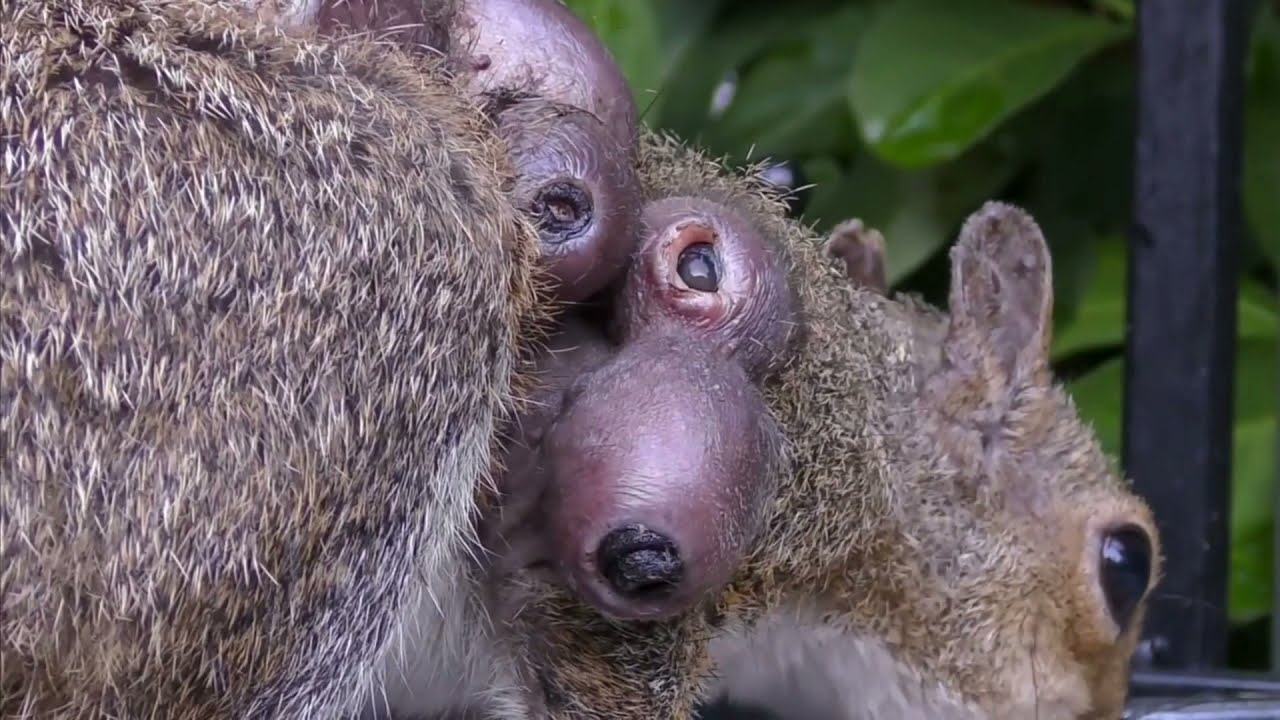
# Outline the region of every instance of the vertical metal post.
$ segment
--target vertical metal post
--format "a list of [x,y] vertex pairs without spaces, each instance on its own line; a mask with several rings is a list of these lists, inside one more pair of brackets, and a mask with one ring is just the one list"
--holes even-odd
[[1243,74],[1248,22],[1246,0],[1138,0],[1138,106],[1133,227],[1129,255],[1129,306],[1123,449],[1125,467],[1154,509],[1162,534],[1167,573],[1151,608],[1147,631],[1155,667],[1185,669],[1219,667],[1225,662],[1228,521],[1237,289],[1237,246],[1242,227],[1241,195]]

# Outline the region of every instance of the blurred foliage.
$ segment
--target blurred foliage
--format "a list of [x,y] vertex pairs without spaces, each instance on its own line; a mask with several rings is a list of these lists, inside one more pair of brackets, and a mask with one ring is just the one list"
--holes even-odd
[[[943,303],[947,281],[945,247],[966,215],[988,198],[1004,198],[1027,207],[1043,226],[1054,251],[1056,305],[1055,363],[1109,451],[1120,453],[1127,240],[1132,174],[1134,112],[1134,0],[812,0],[792,5],[752,0],[568,0],[602,37],[631,81],[646,125],[667,130],[742,165],[769,158],[796,187],[792,206],[821,233],[843,219],[857,216],[886,233],[892,282]],[[1275,4],[1262,2],[1254,22],[1247,71],[1245,199],[1250,233],[1242,265],[1233,484],[1230,615],[1238,624],[1269,615],[1272,596],[1272,486],[1275,473],[1277,310],[1274,279],[1280,254],[1280,207],[1269,200],[1280,185],[1280,29]]]

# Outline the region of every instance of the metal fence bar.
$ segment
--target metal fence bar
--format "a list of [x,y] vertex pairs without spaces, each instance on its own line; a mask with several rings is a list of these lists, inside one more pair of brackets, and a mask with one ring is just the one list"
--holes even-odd
[[1246,0],[1139,0],[1138,5],[1138,100],[1134,209],[1129,256],[1129,313],[1123,451],[1125,467],[1153,508],[1163,535],[1167,572],[1147,623],[1147,638],[1155,668],[1219,667],[1225,662],[1227,547],[1237,285],[1237,246],[1242,227],[1240,203],[1243,75],[1248,19]]

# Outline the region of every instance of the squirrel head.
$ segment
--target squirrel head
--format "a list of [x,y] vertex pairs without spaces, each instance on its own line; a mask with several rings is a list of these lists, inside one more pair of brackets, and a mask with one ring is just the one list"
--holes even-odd
[[1149,507],[1133,493],[1051,372],[1050,360],[1053,296],[1050,252],[1038,226],[1027,212],[1007,204],[990,201],[968,218],[951,253],[951,284],[946,332],[937,348],[919,347],[928,367],[902,435],[908,456],[919,460],[920,482],[938,486],[933,499],[951,503],[952,514],[918,513],[905,533],[921,538],[928,581],[921,602],[958,604],[949,613],[960,622],[946,625],[962,635],[940,639],[949,661],[943,665],[962,690],[967,674],[988,674],[977,703],[996,718],[1040,712],[1037,717],[1118,717],[1125,700],[1129,661],[1136,647],[1147,598],[1161,571],[1159,538]]

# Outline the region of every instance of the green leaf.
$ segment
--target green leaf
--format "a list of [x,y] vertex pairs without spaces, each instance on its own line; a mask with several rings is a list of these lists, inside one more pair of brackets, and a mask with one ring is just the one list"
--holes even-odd
[[[803,42],[812,20],[823,15],[811,5],[787,6],[776,4],[750,8],[750,12],[730,13],[709,26],[708,31],[698,36],[696,42],[686,43],[677,68],[668,74],[659,90],[661,101],[660,107],[652,112],[652,124],[671,130],[686,140],[706,145],[701,136],[712,122],[711,103],[717,87],[729,74],[749,65],[768,50]],[[711,153],[740,152],[737,148],[710,147]],[[662,25],[667,29],[680,22],[676,20]],[[738,102],[743,95],[735,92],[733,103]],[[687,3],[680,8],[697,4]]]
[[1272,341],[1245,341],[1238,349],[1236,384],[1236,418],[1233,430],[1230,581],[1228,592],[1230,618],[1237,623],[1271,613],[1272,579],[1274,486],[1276,469],[1276,373],[1277,345]]
[[689,3],[679,0],[566,0],[566,5],[588,24],[610,51],[633,91],[642,116],[651,116],[658,111],[663,97],[661,91],[681,65],[690,48],[703,36],[724,0],[703,0],[697,3]]
[[1126,20],[1132,20],[1135,14],[1134,0],[1094,0],[1093,4],[1095,8],[1109,13]]
[[814,20],[801,43],[791,52],[772,51],[743,72],[737,91],[737,99],[713,128],[713,133],[725,146],[742,149],[755,147],[765,154],[799,157],[847,148],[855,142],[852,119],[844,99],[844,82],[851,68],[852,53],[866,24],[867,9],[862,4],[850,4]]
[[[1127,316],[1127,244],[1121,238],[1111,237],[1099,243],[1096,267],[1071,321],[1055,332],[1052,355],[1055,361],[1079,352],[1123,345]],[[1280,332],[1280,321],[1274,296],[1255,281],[1245,278],[1241,287],[1237,310],[1237,336],[1242,339],[1252,339],[1274,342]]]
[[1275,202],[1276,187],[1280,187],[1280,21],[1272,4],[1262,2],[1258,19],[1253,25],[1253,40],[1251,50],[1245,113],[1243,200],[1247,219],[1256,238],[1269,257],[1273,266],[1280,265],[1280,204]]
[[897,284],[949,244],[959,223],[1008,179],[1013,167],[989,154],[976,152],[943,168],[905,173],[887,165],[863,152],[850,172],[842,173],[828,160],[805,168],[815,186],[805,218],[823,232],[841,221],[855,217],[882,232],[885,238],[889,281]]
[[871,157],[863,156],[851,172],[843,172],[828,159],[806,165],[806,170],[815,186],[804,218],[824,233],[840,222],[855,217],[882,232],[885,238],[890,282],[895,283],[926,260],[946,242],[950,223],[940,220],[934,211],[934,194],[929,176],[924,174],[913,176],[896,172]]
[[917,168],[952,159],[990,133],[1004,120],[1054,88],[1084,59],[1125,35],[1130,27],[1095,17],[1011,0],[901,0],[887,4],[865,33],[849,82],[849,100],[865,141],[885,160],[902,167]]
[[[1230,562],[1228,570],[1228,617],[1232,623],[1245,623],[1271,614],[1274,548],[1272,535],[1274,524],[1269,517],[1267,522],[1256,531],[1233,533]],[[1270,427],[1274,433],[1274,422]]]
[[1244,279],[1240,291],[1237,320],[1237,337],[1244,339],[1273,340],[1280,334],[1280,317],[1278,317],[1275,296],[1262,285],[1251,279]]
[[835,158],[825,155],[820,155],[808,158],[801,162],[801,171],[811,185],[809,196],[803,215],[803,220],[812,225],[818,233],[827,232],[836,223],[848,217],[850,195],[852,191],[846,171]]
[[616,62],[632,89],[638,103],[642,106],[652,95],[645,90],[657,86],[666,54],[655,13],[655,3],[630,0],[567,0],[566,5],[588,24],[613,55]]
[[890,284],[895,286],[948,244],[953,223],[951,218],[941,216],[937,211],[937,196],[931,177],[922,174],[900,175],[895,183],[901,201],[895,212],[884,221],[873,225],[880,229],[885,238],[887,261],[887,273]]
[[853,130],[838,82],[831,78],[819,77],[808,57],[774,54],[764,57],[739,83],[736,100],[721,119],[708,128],[708,144],[742,158],[759,159],[766,156],[803,157],[848,147],[854,137]]
[[1127,248],[1123,240],[1112,238],[1099,243],[1094,270],[1083,295],[1075,308],[1074,317],[1066,326],[1055,331],[1052,353],[1053,360],[1059,360],[1078,352],[1123,344],[1126,319],[1127,295]]
[[1074,236],[1099,234],[1099,230],[1125,228],[1131,220],[1133,146],[1136,121],[1135,73],[1131,58],[1120,55],[1085,63],[1048,96],[1001,127],[1019,130],[1035,157],[1028,181],[1027,199],[1042,226],[1049,215],[1063,219],[1050,221],[1054,225],[1077,225],[1064,236],[1050,236],[1051,243],[1074,243]]
[[1092,61],[1080,67],[1049,96],[1005,123],[999,130],[999,135],[1015,135],[1026,145],[1030,159],[1016,191],[1046,235],[1053,257],[1055,325],[1058,329],[1072,323],[1097,261],[1098,244],[1108,234],[1128,226],[1132,217],[1132,151],[1135,105],[1132,60],[1121,55]]
[[1104,451],[1114,456],[1120,456],[1123,412],[1123,387],[1124,369],[1123,358],[1115,358],[1100,365],[1090,372],[1067,384],[1067,388],[1074,401],[1082,419],[1092,426]]
[[[1277,343],[1274,337],[1265,339],[1245,339],[1237,347],[1232,467],[1232,495],[1230,524],[1231,558],[1229,597],[1231,621],[1244,621],[1270,611],[1272,572],[1270,561],[1272,554],[1270,529],[1273,523],[1273,489],[1276,467],[1276,378]],[[1116,357],[1068,386],[1083,419],[1092,424],[1105,451],[1118,456],[1121,447],[1124,360]]]
[[656,118],[660,116],[663,104],[671,96],[664,92],[677,72],[687,71],[687,59],[692,49],[705,38],[725,0],[702,0],[696,3],[691,3],[684,0],[647,0],[654,5],[663,51],[656,79],[650,84],[634,84],[641,104],[642,116]]

